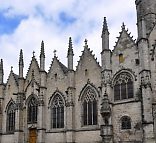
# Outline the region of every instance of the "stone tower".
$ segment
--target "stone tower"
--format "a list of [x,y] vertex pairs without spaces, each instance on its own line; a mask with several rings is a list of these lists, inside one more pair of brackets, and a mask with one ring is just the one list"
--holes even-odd
[[154,25],[156,18],[156,8],[155,10],[156,5],[156,1],[154,0],[136,0],[137,19],[138,33],[138,39],[137,44],[139,52],[140,68],[139,77],[140,75],[140,86],[142,94],[142,101],[143,109],[142,122],[144,138],[143,140],[145,143],[149,142],[152,143],[156,142],[154,141],[153,126],[152,107],[152,95],[151,76],[151,72],[150,63],[151,65],[150,54],[149,40],[148,38],[150,34],[154,27]]
[[142,21],[144,18],[145,22],[145,27],[147,31],[146,32],[147,35],[149,35],[152,30],[153,27],[156,20],[156,1],[154,0],[137,0],[135,1],[136,5],[137,13],[137,17],[138,33],[138,38],[140,37],[142,30],[146,30],[141,28],[143,28]]

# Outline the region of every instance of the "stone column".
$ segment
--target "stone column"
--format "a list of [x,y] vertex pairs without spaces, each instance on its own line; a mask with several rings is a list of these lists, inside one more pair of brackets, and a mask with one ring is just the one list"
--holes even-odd
[[73,100],[75,88],[71,87],[69,87],[67,91],[67,95],[66,108],[66,123],[67,127],[66,136],[66,141],[67,143],[71,143],[75,142],[75,135],[74,128],[75,130],[74,125],[74,119],[75,121],[74,116],[74,111],[75,113],[74,108],[74,104]]

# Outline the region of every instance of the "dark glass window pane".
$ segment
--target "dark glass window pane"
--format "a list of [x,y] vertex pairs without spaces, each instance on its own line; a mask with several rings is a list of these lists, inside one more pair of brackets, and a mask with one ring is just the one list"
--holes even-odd
[[92,125],[92,102],[88,102],[88,125]]
[[64,105],[63,101],[59,95],[55,95],[57,96],[55,97],[52,103],[52,109],[51,107],[52,113],[51,118],[52,122],[51,120],[52,124],[52,128],[63,128],[64,126]]
[[84,121],[84,125],[87,125],[87,103],[88,102],[84,101],[83,106],[84,112],[82,113],[84,113],[83,117]]
[[122,80],[121,87],[121,99],[126,99],[127,98],[126,93],[126,83],[123,81]]
[[7,116],[7,131],[12,132],[15,130],[15,112],[14,105],[12,104],[8,107]]
[[93,101],[93,124],[96,125],[97,123],[97,102],[95,101]]
[[53,108],[52,113],[53,113],[52,118],[53,116],[53,128],[56,128],[56,108]]
[[121,100],[126,99],[133,98],[133,91],[134,93],[133,89],[134,91],[133,86],[133,82],[130,75],[126,73],[121,73],[123,74],[118,75],[115,82],[114,89],[114,100]]
[[122,129],[131,129],[131,121],[129,117],[123,117],[122,120]]
[[83,106],[83,125],[96,125],[97,123],[97,106],[96,95],[94,91],[95,90],[93,90],[90,88],[89,88],[84,92],[85,94],[84,93]]
[[61,115],[60,120],[61,118],[60,124],[61,126],[59,127],[63,128],[64,126],[64,107],[59,108],[61,109],[61,112],[60,117]]
[[120,85],[118,84],[117,83],[114,87],[114,100],[120,100]]
[[33,96],[32,99],[29,101],[28,106],[28,111],[27,109],[28,113],[28,123],[36,123],[37,121],[37,108],[38,110],[37,105],[37,101]]
[[130,79],[127,84],[128,94],[128,98],[133,98],[133,83]]

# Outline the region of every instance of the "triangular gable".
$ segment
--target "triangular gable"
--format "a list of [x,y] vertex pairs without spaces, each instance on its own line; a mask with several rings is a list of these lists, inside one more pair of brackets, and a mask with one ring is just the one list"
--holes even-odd
[[122,27],[122,31],[120,32],[120,36],[119,36],[115,46],[114,45],[114,49],[113,52],[118,51],[123,51],[128,48],[134,47],[135,43],[135,40],[133,40],[133,36],[131,37],[129,32],[128,34],[128,30],[125,29],[125,25],[123,23]]
[[62,75],[66,75],[68,71],[68,68],[59,61],[56,56],[54,57],[49,70],[48,72],[48,76],[49,75],[53,73],[59,73],[57,72],[64,74]]
[[35,57],[33,56],[29,67],[28,70],[26,77],[27,82],[28,81],[31,81],[32,76],[32,72],[33,72],[35,80],[39,83],[40,76],[39,71],[39,66],[37,61]]
[[32,94],[34,94],[38,95],[39,89],[39,84],[33,77],[31,80],[27,85],[25,89],[26,95],[27,97],[26,98]]
[[83,64],[87,64],[85,63],[93,61],[98,68],[101,68],[99,64],[99,62],[97,62],[97,57],[96,59],[94,54],[93,56],[91,49],[90,51],[90,47],[89,49],[88,46],[89,45],[85,46],[81,56],[80,57],[80,61],[79,59],[78,64],[76,68],[76,72]]
[[[18,75],[14,74],[12,70],[12,68],[9,75],[9,76],[7,80],[6,87],[9,86],[10,89],[10,85],[12,89],[15,90],[15,89],[18,90],[18,84],[19,86],[18,79]],[[13,85],[13,83],[14,83],[14,84]]]

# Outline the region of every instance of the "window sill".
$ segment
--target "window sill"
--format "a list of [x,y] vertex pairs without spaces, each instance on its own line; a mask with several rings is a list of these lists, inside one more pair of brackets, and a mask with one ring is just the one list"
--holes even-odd
[[99,125],[84,125],[86,126],[82,126],[80,130],[85,131],[95,130],[99,130],[100,129]]
[[5,133],[1,133],[4,135],[9,135],[14,134],[14,131],[8,131]]
[[135,102],[139,102],[140,101],[135,99],[135,98],[132,98],[128,99],[118,100],[114,101],[113,105],[122,104]]
[[46,131],[46,133],[56,133],[65,132],[66,131],[65,128],[53,128],[51,129]]
[[37,128],[37,123],[28,123],[28,128]]
[[132,133],[133,132],[132,128],[130,129],[120,129],[120,133],[124,133],[122,132],[127,133]]

